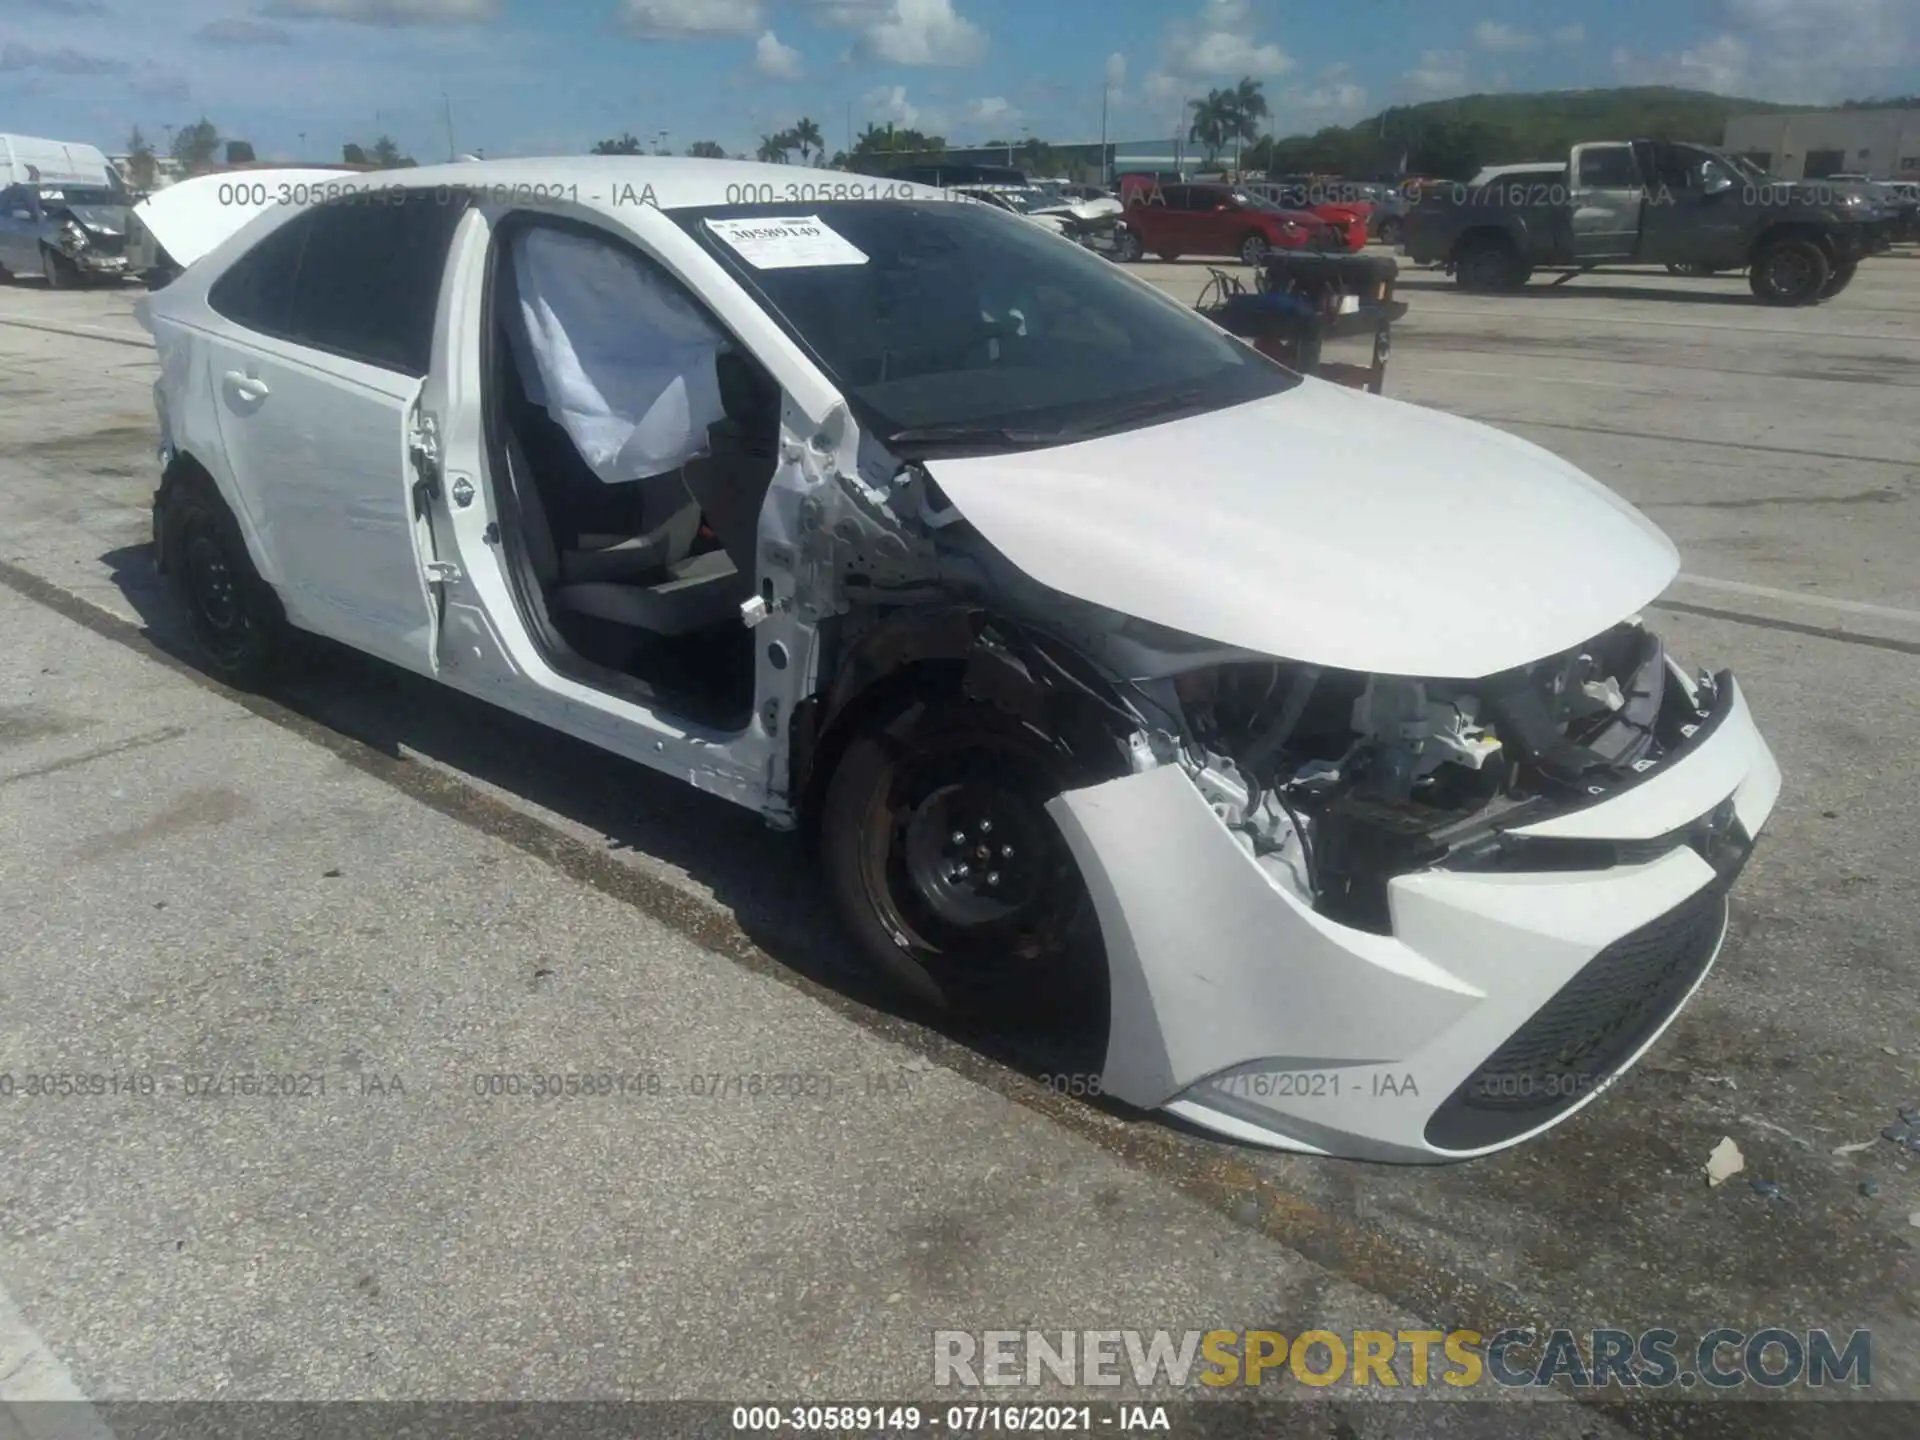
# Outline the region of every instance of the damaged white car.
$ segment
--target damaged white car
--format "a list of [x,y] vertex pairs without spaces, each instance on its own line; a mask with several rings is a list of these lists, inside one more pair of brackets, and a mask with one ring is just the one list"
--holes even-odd
[[248,684],[297,659],[294,630],[326,635],[735,801],[807,836],[862,954],[919,998],[1015,1023],[1039,1012],[1092,1027],[1103,1093],[1244,1140],[1301,1151],[1417,1162],[1484,1154],[1536,1134],[1589,1102],[1652,1043],[1708,972],[1727,929],[1727,890],[1776,800],[1781,778],[1734,679],[1681,667],[1636,616],[1677,573],[1675,548],[1633,508],[1551,453],[1486,426],[1294,375],[1136,278],[1003,212],[886,180],[797,181],[787,167],[608,157],[457,165],[385,176],[360,200],[271,207],[140,306],[161,355],[156,551],[215,673]]

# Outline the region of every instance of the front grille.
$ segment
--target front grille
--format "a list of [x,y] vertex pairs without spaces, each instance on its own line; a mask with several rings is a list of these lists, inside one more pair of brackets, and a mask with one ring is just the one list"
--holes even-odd
[[1613,1075],[1673,1013],[1709,965],[1727,922],[1725,882],[1716,881],[1661,917],[1604,948],[1510,1038],[1435,1111],[1426,1128],[1427,1143],[1444,1150],[1469,1150],[1496,1144],[1547,1123],[1567,1111]]

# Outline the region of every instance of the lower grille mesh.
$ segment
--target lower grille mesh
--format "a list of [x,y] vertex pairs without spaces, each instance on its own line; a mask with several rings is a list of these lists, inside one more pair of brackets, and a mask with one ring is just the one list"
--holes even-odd
[[1664,915],[1606,947],[1520,1028],[1435,1112],[1426,1129],[1427,1142],[1440,1149],[1463,1150],[1497,1144],[1546,1123],[1572,1107],[1607,1080],[1667,1020],[1710,963],[1726,923],[1727,902],[1724,884],[1712,884]]

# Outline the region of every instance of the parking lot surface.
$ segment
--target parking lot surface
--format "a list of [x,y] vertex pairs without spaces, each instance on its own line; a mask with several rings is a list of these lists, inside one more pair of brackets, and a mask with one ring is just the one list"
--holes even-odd
[[[1685,574],[1650,617],[1690,664],[1734,668],[1786,773],[1786,792],[1738,891],[1725,955],[1683,1017],[1622,1086],[1546,1137],[1492,1159],[1444,1169],[1390,1169],[1246,1150],[1057,1095],[991,1051],[896,1016],[849,971],[798,850],[748,815],[370,662],[338,655],[267,701],[241,700],[196,677],[145,548],[152,481],[151,359],[124,291],[0,295],[0,1071],[151,1075],[157,1093],[12,1103],[0,1136],[0,1341],[91,1397],[845,1397],[926,1393],[934,1328],[1472,1327],[1871,1328],[1875,1396],[1919,1399],[1920,1155],[1877,1138],[1920,1093],[1914,989],[1920,922],[1920,715],[1920,259],[1887,257],[1817,310],[1764,309],[1739,281],[1608,274],[1506,297],[1463,296],[1434,272],[1405,271],[1388,394],[1483,419],[1557,451],[1642,507],[1677,540]],[[580,1071],[658,1078],[615,1098],[488,1095],[489,1077]],[[1607,1423],[1581,1406],[1532,1409],[1525,1433],[1593,1433]],[[1701,1166],[1722,1136],[1744,1151],[1746,1173],[1709,1190]],[[1410,1433],[1358,1403],[1317,1433]],[[1137,267],[1183,300],[1199,294],[1205,265]],[[325,1076],[289,1097],[217,1077]],[[748,1094],[749,1076],[806,1076],[797,1095]]]

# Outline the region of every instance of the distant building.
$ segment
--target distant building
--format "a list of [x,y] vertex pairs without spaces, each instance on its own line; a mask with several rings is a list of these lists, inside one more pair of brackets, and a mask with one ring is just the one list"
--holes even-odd
[[1920,108],[1885,108],[1881,109],[1850,109],[1740,116],[1727,121],[1723,148],[1746,156],[1775,173],[1787,179],[1820,179],[1835,174],[1856,173],[1879,179],[1898,178],[1920,179]]
[[[1208,166],[1201,147],[1168,139],[1142,141],[1049,143],[1058,175],[1037,178],[1071,178],[1097,182],[1130,172],[1177,172],[1183,175],[1232,165],[1232,153],[1229,149]],[[920,164],[936,159],[956,165],[991,165],[1027,168],[1028,162],[1017,142],[1011,145],[950,147],[936,156],[926,152],[899,151],[892,158],[882,154],[862,157],[863,162],[879,160],[885,166]]]

